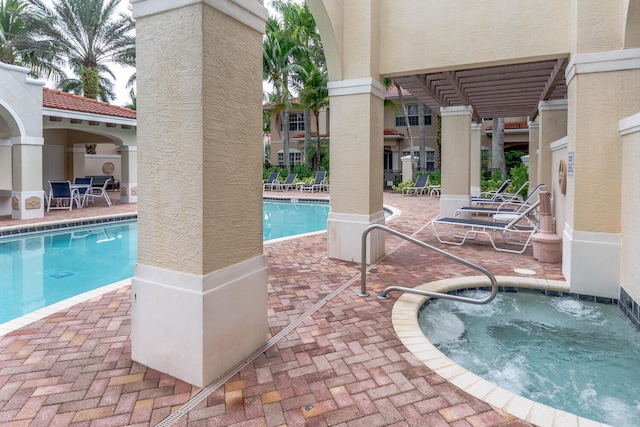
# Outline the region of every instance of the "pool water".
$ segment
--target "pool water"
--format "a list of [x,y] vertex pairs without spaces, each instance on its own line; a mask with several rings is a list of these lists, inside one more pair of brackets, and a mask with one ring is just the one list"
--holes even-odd
[[[607,305],[558,297],[549,297],[537,292],[520,290],[516,293],[501,293],[489,304],[481,306],[434,299],[421,310],[419,319],[420,325],[427,338],[445,354],[464,368],[510,391],[538,402],[587,418],[620,427],[640,426],[640,334],[616,305]],[[464,295],[479,298],[488,294],[482,291],[466,291]]]
[[[0,239],[0,324],[68,298],[133,276],[137,255],[137,221],[129,221],[106,225],[78,228]],[[326,229],[329,208],[329,204],[272,202],[264,201],[263,239],[267,240]]]

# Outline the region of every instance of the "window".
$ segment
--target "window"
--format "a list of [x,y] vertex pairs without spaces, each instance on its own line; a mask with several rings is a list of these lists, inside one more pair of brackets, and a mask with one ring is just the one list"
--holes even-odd
[[[430,148],[425,148],[425,159],[426,167],[424,168],[420,165],[419,152],[419,148],[414,147],[414,156],[417,162],[417,166],[419,170],[431,171],[435,170],[435,151]],[[407,156],[410,154],[410,150],[403,150],[403,156]]]
[[[407,113],[410,126],[419,126],[418,115],[418,105],[412,105],[407,107]],[[431,111],[429,107],[424,106],[424,125],[431,125]],[[395,126],[398,127],[405,126],[403,113],[396,116],[396,121]]]
[[292,131],[304,131],[305,129],[304,118],[304,114],[302,113],[291,113],[289,116],[289,130]]
[[[298,150],[294,149],[290,149],[289,154],[290,166],[301,163],[301,152]],[[279,151],[278,152],[278,166],[280,167],[284,167],[284,158],[283,151],[281,150]]]

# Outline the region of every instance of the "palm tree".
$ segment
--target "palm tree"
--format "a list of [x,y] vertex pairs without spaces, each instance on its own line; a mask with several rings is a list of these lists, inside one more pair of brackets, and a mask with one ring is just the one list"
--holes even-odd
[[282,117],[281,121],[283,129],[283,156],[285,168],[290,171],[289,146],[289,108],[291,107],[290,76],[295,73],[299,66],[293,62],[294,55],[296,50],[300,49],[295,43],[290,34],[281,24],[276,18],[269,17],[266,24],[265,36],[263,42],[263,78],[273,84],[277,102],[283,105]]
[[79,80],[82,85],[82,94],[88,98],[97,99],[100,94],[100,76],[106,74],[115,80],[115,75],[108,66],[109,62],[125,66],[135,65],[135,38],[133,34],[134,24],[131,17],[123,14],[115,15],[119,0],[57,0],[50,9],[40,0],[29,0],[38,10],[50,20],[52,33],[56,35],[55,50],[66,59],[67,65],[73,70],[80,71]]
[[318,170],[321,164],[320,151],[320,143],[321,139],[319,123],[319,114],[322,109],[329,105],[329,97],[327,85],[328,76],[327,71],[324,67],[317,67],[313,62],[308,62],[305,67],[300,68],[296,76],[296,87],[299,93],[299,98],[301,103],[305,109],[312,112],[316,120],[316,132],[317,136],[315,149],[315,153],[312,166],[314,170]]
[[29,68],[31,76],[36,78],[53,76],[54,79],[60,79],[65,74],[61,69],[63,61],[55,52],[53,48],[54,40],[53,35],[47,32],[48,23],[45,15],[32,5],[22,0],[0,0],[0,62]]
[[[83,84],[81,78],[83,72],[77,68],[72,71],[76,78],[68,77],[63,78],[56,86],[58,90],[71,93],[78,95],[83,95]],[[108,102],[115,99],[114,85],[112,81],[105,77],[99,75],[99,83],[98,96],[94,98],[104,102]]]

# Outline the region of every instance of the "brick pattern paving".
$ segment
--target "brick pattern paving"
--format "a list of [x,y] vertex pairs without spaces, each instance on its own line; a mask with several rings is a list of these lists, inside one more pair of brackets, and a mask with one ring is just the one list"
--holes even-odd
[[[179,426],[456,426],[522,426],[529,425],[464,393],[422,365],[397,339],[390,320],[394,296],[388,301],[357,297],[360,284],[359,279],[306,318],[293,330],[174,423]],[[128,287],[78,305],[0,338],[0,424],[4,426],[89,426],[156,425],[201,390],[130,360],[130,291]],[[360,265],[326,258],[326,234],[317,235],[265,245],[269,276],[269,324],[272,337],[359,272]],[[437,279],[477,273],[425,250],[388,236],[385,247],[392,253],[367,275],[371,295],[389,285],[413,286]],[[562,280],[560,265],[544,265],[533,260],[530,249],[522,255],[497,253],[487,244],[472,243],[463,247],[446,246],[448,250],[486,267],[497,275],[514,275],[513,268],[527,268],[536,272],[536,276]],[[419,229],[438,214],[438,199],[385,193],[385,203],[401,208],[403,214],[388,225],[435,245],[436,241],[430,227]]]

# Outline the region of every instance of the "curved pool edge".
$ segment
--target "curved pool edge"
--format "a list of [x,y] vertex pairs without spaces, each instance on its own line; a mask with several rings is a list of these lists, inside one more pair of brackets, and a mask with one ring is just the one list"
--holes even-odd
[[[404,293],[396,301],[392,310],[392,323],[395,331],[400,340],[411,353],[425,365],[447,381],[469,394],[505,412],[528,422],[544,427],[611,427],[611,426],[542,404],[516,394],[484,379],[459,365],[437,349],[425,336],[419,326],[418,313],[429,297],[414,294]],[[569,285],[564,281],[512,276],[495,276],[499,286],[505,286],[565,292],[569,292]],[[489,283],[485,276],[467,276],[434,281],[415,287],[418,289],[445,293],[457,289],[482,286],[486,287]]]
[[121,289],[131,285],[132,278],[128,278],[123,280],[100,287],[80,294],[41,308],[17,318],[0,324],[0,338],[9,333],[27,326],[32,323],[71,307],[77,304],[82,303],[107,293]]

